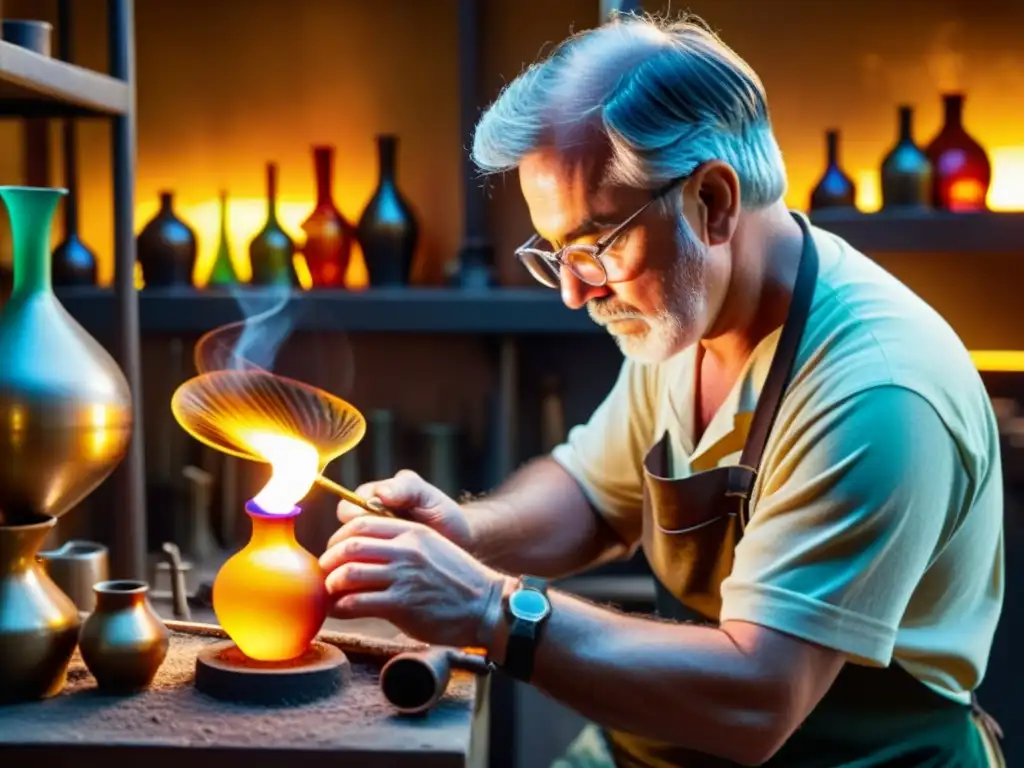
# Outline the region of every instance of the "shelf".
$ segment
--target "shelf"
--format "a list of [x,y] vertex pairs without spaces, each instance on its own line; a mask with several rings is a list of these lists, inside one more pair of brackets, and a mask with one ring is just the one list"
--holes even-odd
[[[570,312],[561,302],[557,292],[540,289],[514,289],[470,290],[435,288],[394,288],[354,292],[331,290],[293,292],[286,311],[295,313],[293,331],[512,334],[601,333],[602,329],[592,322],[585,311]],[[243,319],[240,300],[253,310],[250,315],[273,308],[282,298],[277,292],[240,287],[237,298],[228,290],[144,289],[139,294],[140,325],[142,333],[197,334]],[[113,295],[109,290],[95,288],[57,288],[56,293],[69,312],[93,334],[112,332],[118,319]]]
[[119,115],[127,113],[131,102],[129,85],[115,78],[36,53],[8,42],[0,41],[0,114],[39,117],[73,115]]
[[882,212],[870,214],[823,210],[811,214],[811,221],[817,226],[838,235],[856,248],[867,253],[952,253],[975,254],[1024,254],[1024,212],[1001,213],[991,212],[957,214],[942,212]]

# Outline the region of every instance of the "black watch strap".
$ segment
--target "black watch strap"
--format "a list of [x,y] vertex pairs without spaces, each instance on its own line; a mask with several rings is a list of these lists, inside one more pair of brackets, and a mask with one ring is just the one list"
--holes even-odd
[[516,592],[531,590],[541,594],[547,601],[547,583],[544,579],[528,576],[523,576],[506,606],[506,618],[509,629],[504,662],[501,667],[508,675],[523,682],[529,682],[532,677],[536,646],[549,613],[537,620],[526,619],[515,614],[511,604]]

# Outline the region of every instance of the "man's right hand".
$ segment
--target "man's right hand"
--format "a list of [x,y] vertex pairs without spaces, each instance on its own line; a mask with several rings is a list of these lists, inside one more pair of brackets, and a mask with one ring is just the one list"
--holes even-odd
[[[398,516],[418,522],[438,532],[465,550],[471,551],[472,539],[470,528],[464,512],[455,501],[412,471],[403,468],[393,478],[362,484],[355,492],[366,499],[375,498]],[[350,521],[368,513],[356,505],[343,501],[338,505],[337,516],[343,526]],[[329,540],[328,547],[334,544],[340,531]]]

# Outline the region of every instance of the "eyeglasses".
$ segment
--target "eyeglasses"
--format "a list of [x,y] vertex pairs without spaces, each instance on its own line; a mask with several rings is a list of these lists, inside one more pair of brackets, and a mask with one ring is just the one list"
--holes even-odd
[[593,244],[570,244],[554,252],[537,247],[543,241],[539,234],[535,234],[515,251],[515,255],[532,276],[543,285],[550,288],[559,289],[561,282],[561,268],[567,268],[579,280],[589,285],[599,287],[611,282],[619,282],[628,279],[628,273],[613,266],[610,273],[604,255],[617,239],[627,232],[650,206],[687,178],[680,177],[659,188],[646,203],[618,225],[609,233]]

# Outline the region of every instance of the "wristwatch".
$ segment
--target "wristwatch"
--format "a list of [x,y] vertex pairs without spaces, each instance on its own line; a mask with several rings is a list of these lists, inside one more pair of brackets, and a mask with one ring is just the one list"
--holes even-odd
[[536,646],[544,626],[551,614],[551,604],[547,595],[547,582],[539,578],[528,576],[522,576],[513,592],[505,599],[504,608],[509,627],[505,658],[501,667],[506,674],[523,682],[529,682],[532,676]]

